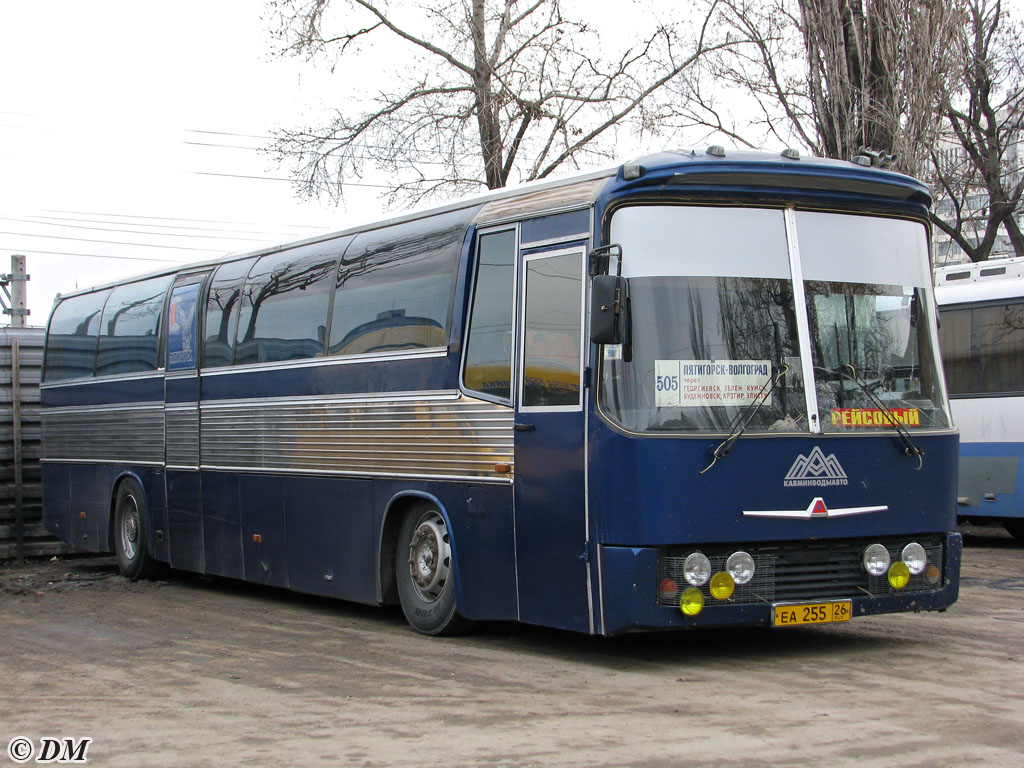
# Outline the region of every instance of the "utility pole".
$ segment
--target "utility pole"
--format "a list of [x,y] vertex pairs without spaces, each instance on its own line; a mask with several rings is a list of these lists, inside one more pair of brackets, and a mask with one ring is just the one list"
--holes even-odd
[[31,278],[26,272],[26,257],[22,255],[11,255],[11,273],[0,275],[0,303],[4,314],[11,317],[10,325],[14,328],[25,328],[26,318],[30,312],[27,307],[27,297],[26,282]]

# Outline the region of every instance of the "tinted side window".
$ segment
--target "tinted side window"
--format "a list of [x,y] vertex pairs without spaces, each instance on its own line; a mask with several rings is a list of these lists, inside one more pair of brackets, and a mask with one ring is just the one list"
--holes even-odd
[[317,252],[297,259],[294,251],[263,256],[251,271],[242,294],[234,364],[281,361],[316,357],[324,354],[329,300],[340,244],[335,241],[327,251],[322,248]]
[[232,364],[232,351],[238,319],[241,293],[245,278],[256,259],[242,260],[221,265],[217,270],[211,283],[206,310],[205,334],[203,363],[205,367],[225,366]]
[[970,393],[971,389],[971,327],[972,309],[963,309],[941,310],[940,345],[947,385],[950,394]]
[[512,324],[513,316],[514,282],[515,230],[507,230],[482,236],[479,241],[479,256],[467,348],[464,381],[467,388],[510,400],[511,384],[511,354],[513,342]]
[[948,309],[941,311],[940,343],[949,394],[992,394],[1024,391],[1024,303],[1009,303],[986,306]]
[[159,346],[159,322],[163,307],[164,298],[172,277],[162,277],[119,286],[114,289],[104,308],[97,357],[96,376],[151,371],[157,369]]
[[339,267],[330,338],[330,355],[346,355],[445,346],[455,280],[464,237],[473,211],[458,211],[423,220],[394,226],[359,235],[343,258]]
[[72,297],[61,301],[52,314],[47,331],[44,380],[48,382],[92,376],[95,364],[97,341],[100,325],[100,319],[104,304],[110,294],[109,290]]

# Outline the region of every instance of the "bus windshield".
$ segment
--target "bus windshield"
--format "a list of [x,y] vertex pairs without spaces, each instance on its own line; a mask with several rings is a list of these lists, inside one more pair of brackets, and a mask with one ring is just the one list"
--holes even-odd
[[[625,346],[604,346],[601,385],[602,410],[619,426],[635,432],[724,432],[742,418],[750,431],[851,431],[891,428],[893,418],[908,428],[949,427],[941,378],[938,374],[929,291],[925,227],[910,221],[799,211],[788,220],[784,210],[685,206],[638,206],[621,209],[613,217],[611,239],[622,246],[622,274],[629,279],[630,337]],[[802,300],[798,302],[793,283],[793,257],[803,275]],[[813,372],[813,399],[808,404],[804,381]],[[816,410],[820,427],[813,427],[807,417],[809,404]],[[801,341],[799,327],[806,320],[807,339]],[[807,353],[812,365],[802,365]]]

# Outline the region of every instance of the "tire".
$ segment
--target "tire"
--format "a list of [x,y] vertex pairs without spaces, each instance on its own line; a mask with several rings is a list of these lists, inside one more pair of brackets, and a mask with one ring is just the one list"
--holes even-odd
[[1015,538],[1019,541],[1024,542],[1024,518],[1020,519],[1004,519],[1003,523],[1006,530]]
[[432,636],[451,635],[463,631],[469,623],[457,613],[454,571],[455,565],[450,546],[450,536],[445,520],[434,504],[417,504],[405,517],[400,525],[396,555],[396,578],[401,606],[408,623],[418,632]]
[[128,477],[120,483],[116,496],[113,520],[113,534],[114,548],[121,574],[132,581],[151,577],[156,574],[157,564],[150,556],[146,548],[147,534],[148,509],[142,488],[135,479]]

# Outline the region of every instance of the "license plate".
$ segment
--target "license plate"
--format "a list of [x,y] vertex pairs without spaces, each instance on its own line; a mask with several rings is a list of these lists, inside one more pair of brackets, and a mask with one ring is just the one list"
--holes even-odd
[[773,605],[773,626],[780,627],[841,622],[850,621],[852,601],[845,600],[822,603],[794,604],[785,604]]

